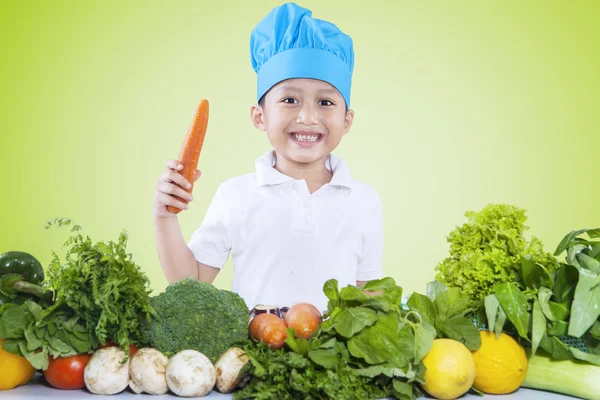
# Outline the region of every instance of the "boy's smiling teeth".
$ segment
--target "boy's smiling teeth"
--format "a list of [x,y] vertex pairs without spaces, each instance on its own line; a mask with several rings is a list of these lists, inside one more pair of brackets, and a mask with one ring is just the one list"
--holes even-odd
[[315,142],[319,140],[320,139],[322,135],[317,133],[318,134],[302,134],[294,132],[292,132],[291,135],[294,139],[294,140],[302,142]]

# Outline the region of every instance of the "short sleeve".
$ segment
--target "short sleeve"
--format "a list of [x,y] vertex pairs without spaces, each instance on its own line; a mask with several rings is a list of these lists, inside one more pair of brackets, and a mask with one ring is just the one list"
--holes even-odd
[[199,228],[194,231],[190,240],[187,245],[198,262],[217,268],[222,268],[229,256],[231,248],[230,233],[228,219],[228,207],[220,186],[216,192],[208,208],[203,221]]
[[382,206],[379,198],[377,195],[375,200],[371,206],[370,211],[367,215],[367,221],[365,225],[365,232],[363,236],[362,251],[362,256],[358,263],[356,281],[366,281],[383,278],[383,272],[382,262],[383,254],[383,227]]

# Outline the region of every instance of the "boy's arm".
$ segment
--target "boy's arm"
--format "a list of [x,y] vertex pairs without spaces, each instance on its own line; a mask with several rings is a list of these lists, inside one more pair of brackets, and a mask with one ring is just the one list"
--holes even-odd
[[[193,200],[192,195],[183,190],[184,187],[191,187],[190,183],[178,172],[182,170],[183,166],[180,162],[173,160],[168,160],[166,169],[159,179],[156,189],[153,211],[153,217],[158,255],[164,273],[169,284],[189,277],[205,282],[212,283],[220,269],[197,262],[192,252],[188,247],[182,233],[177,216],[168,210],[167,206],[173,206],[184,210],[188,210],[188,205],[180,201],[176,196],[189,202]],[[197,169],[195,179],[199,178],[201,174]]]
[[197,262],[193,254],[186,243],[180,228],[177,217],[173,218],[159,218],[155,219],[155,232],[158,254],[161,265],[169,284],[189,277],[197,279],[202,282],[212,283],[220,270],[217,268]]

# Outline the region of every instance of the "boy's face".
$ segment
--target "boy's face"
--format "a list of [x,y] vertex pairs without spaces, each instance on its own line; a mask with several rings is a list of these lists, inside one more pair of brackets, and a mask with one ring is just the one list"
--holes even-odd
[[350,129],[354,115],[352,110],[347,111],[344,99],[340,93],[329,83],[313,79],[290,79],[279,83],[271,88],[267,93],[264,100],[264,106],[254,105],[251,111],[252,122],[257,129],[266,131],[268,138],[277,154],[297,163],[314,163],[323,159],[337,147],[343,137]]

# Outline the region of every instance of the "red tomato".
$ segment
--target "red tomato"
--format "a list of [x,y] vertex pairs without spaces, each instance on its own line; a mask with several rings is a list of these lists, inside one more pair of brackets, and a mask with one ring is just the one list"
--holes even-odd
[[82,389],[85,387],[84,376],[84,369],[92,356],[88,354],[82,354],[64,358],[60,357],[55,360],[51,355],[49,358],[49,368],[44,372],[44,376],[47,382],[55,388],[67,390],[78,389]]

